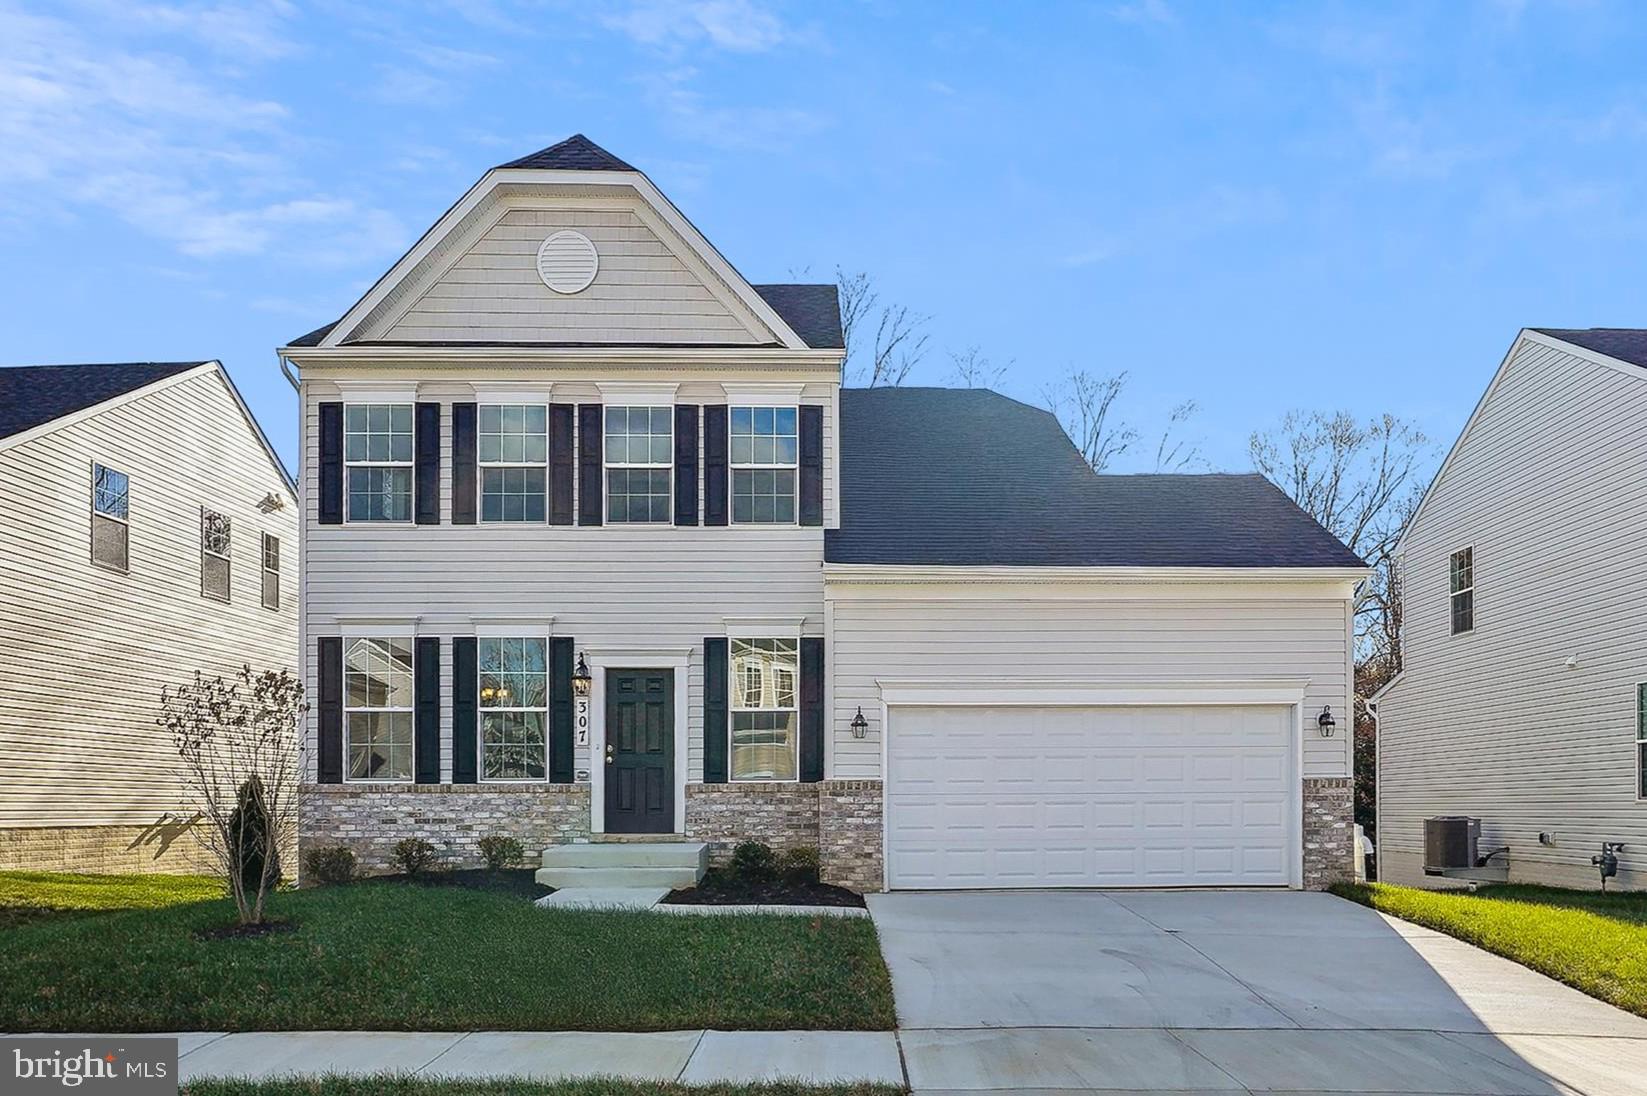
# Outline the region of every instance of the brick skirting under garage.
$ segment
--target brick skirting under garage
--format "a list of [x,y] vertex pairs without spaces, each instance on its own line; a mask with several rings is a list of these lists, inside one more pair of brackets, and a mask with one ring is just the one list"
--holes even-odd
[[95,874],[197,874],[208,870],[210,859],[186,824],[167,819],[148,826],[99,826],[0,828],[0,870],[56,871]]
[[1349,778],[1316,778],[1303,780],[1303,879],[1305,890],[1320,890],[1335,882],[1353,880],[1354,850],[1353,800],[1353,780]]

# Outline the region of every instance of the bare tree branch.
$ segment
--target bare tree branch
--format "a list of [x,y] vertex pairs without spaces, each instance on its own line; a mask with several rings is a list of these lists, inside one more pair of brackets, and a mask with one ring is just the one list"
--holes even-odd
[[1199,408],[1195,400],[1186,400],[1171,409],[1156,450],[1155,469],[1157,473],[1183,472],[1195,468],[1206,468],[1208,464],[1201,451],[1199,442],[1174,437],[1175,432],[1183,426]]
[[[914,312],[904,305],[882,305],[870,275],[864,272],[849,275],[837,267],[837,286],[840,299],[843,342],[845,348],[843,373],[850,383],[862,383],[870,387],[901,385],[927,353],[929,336],[923,329],[931,317]],[[874,326],[872,349],[866,361],[862,354],[864,337],[871,322]]]
[[960,351],[950,351],[949,355],[952,363],[951,381],[959,387],[970,388],[998,389],[1013,364],[1013,360],[998,365],[982,354],[978,346],[974,345]]
[[1064,381],[1045,390],[1043,396],[1049,409],[1055,414],[1089,466],[1100,474],[1137,439],[1137,431],[1112,416],[1115,401],[1123,391],[1128,374],[1124,372],[1100,378],[1084,368],[1071,371]]

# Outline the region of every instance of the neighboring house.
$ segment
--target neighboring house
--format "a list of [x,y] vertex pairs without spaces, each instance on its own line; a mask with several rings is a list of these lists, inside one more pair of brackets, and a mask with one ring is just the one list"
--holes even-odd
[[1433,482],[1397,548],[1403,583],[1403,672],[1378,696],[1378,847],[1381,878],[1402,884],[1457,884],[1424,874],[1424,819],[1434,816],[1475,816],[1481,820],[1480,852],[1508,849],[1490,860],[1487,874],[1528,882],[1595,887],[1601,842],[1623,842],[1619,877],[1609,885],[1647,887],[1647,496],[1647,329],[1531,330],[1521,331]]
[[181,770],[169,733],[157,724],[162,688],[190,682],[196,672],[227,675],[242,666],[295,669],[297,622],[297,519],[295,487],[218,362],[0,367],[0,782],[0,869],[108,871],[184,871],[196,864],[198,845],[180,826]]
[[[722,855],[739,839],[820,848],[825,877],[860,889],[1112,885],[1318,886],[1350,871],[1350,605],[1364,565],[1269,483],[1256,476],[1094,476],[1049,413],[986,391],[842,389],[843,338],[833,285],[750,285],[643,174],[580,136],[490,171],[341,319],[279,351],[302,371],[305,671],[316,701],[302,843],[347,843],[375,871],[403,837],[426,837],[456,862],[475,864],[480,836],[511,833],[531,850],[637,832],[700,838]],[[1329,707],[1339,727],[1327,738],[1318,723]],[[578,691],[587,682],[590,718],[580,718]]]

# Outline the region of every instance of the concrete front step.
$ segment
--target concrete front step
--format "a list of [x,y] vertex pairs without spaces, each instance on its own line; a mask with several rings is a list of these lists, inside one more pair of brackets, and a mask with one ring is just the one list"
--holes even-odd
[[560,889],[579,887],[658,887],[670,889],[691,886],[701,880],[708,864],[708,847],[705,843],[655,842],[651,843],[575,844],[551,846],[543,851],[541,868],[534,874],[538,883]]

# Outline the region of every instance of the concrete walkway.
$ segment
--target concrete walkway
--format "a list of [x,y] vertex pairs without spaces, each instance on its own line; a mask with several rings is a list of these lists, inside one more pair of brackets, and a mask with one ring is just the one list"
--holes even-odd
[[1021,892],[871,895],[868,900],[892,975],[908,1081],[915,1092],[1062,1091],[1571,1094],[1647,1094],[1647,1021],[1445,935],[1395,920],[1330,895],[1292,892]]

